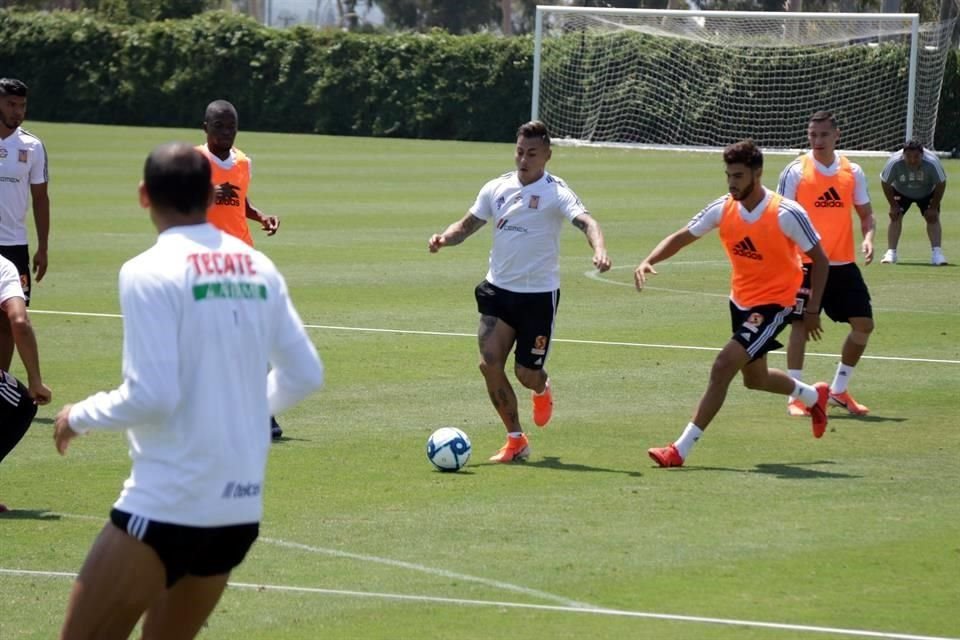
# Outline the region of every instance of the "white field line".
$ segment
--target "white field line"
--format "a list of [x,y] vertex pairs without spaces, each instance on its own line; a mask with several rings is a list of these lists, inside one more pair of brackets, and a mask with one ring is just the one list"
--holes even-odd
[[[310,324],[305,323],[304,327],[308,329],[340,331],[434,336],[449,337],[463,337],[476,338],[476,333],[468,333],[381,328]],[[679,345],[648,343],[554,338],[553,342],[605,346],[616,346],[658,349],[691,350],[719,352],[721,348],[690,345]],[[870,355],[864,354],[861,359],[871,360],[960,365],[960,360],[892,356]],[[122,314],[78,312],[30,309],[29,314],[39,314],[107,318],[122,318]],[[841,354],[807,352],[805,356],[838,359]],[[774,351],[770,353],[784,355],[784,351]]]
[[[228,586],[239,589],[261,591],[274,591],[292,593],[305,593],[358,598],[373,598],[402,601],[465,606],[478,606],[545,611],[658,620],[686,623],[694,623],[767,629],[779,631],[796,631],[812,633],[892,640],[960,640],[956,638],[807,625],[670,614],[665,614],[604,608],[590,608],[470,599],[333,589],[235,582],[229,582]],[[0,575],[61,578],[75,578],[76,573],[52,571],[36,571],[0,568]]]

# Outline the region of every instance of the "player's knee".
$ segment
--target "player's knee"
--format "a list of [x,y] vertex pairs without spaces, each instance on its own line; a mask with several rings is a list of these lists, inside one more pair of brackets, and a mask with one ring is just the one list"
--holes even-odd
[[867,344],[874,327],[873,321],[869,320],[854,328],[850,333],[850,340],[855,344],[863,346]]
[[481,359],[478,366],[482,375],[486,377],[492,373],[504,370],[504,362],[498,362],[487,359]]
[[939,211],[928,211],[923,213],[923,216],[927,224],[937,224],[939,221]]
[[742,378],[744,387],[750,390],[762,390],[766,388],[766,375],[749,375],[745,373]]

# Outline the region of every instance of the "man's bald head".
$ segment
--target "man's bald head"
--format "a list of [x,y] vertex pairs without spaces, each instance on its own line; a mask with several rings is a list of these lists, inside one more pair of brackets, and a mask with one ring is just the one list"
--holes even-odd
[[191,145],[184,143],[167,143],[154,148],[147,157],[144,168],[144,187],[153,208],[178,213],[186,216],[205,212],[210,200],[211,188],[211,170],[209,160]]

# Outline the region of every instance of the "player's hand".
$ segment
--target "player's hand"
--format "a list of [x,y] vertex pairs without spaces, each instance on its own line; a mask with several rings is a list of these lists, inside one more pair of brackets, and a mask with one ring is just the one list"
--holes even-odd
[[66,404],[58,413],[55,418],[54,427],[54,440],[56,448],[60,455],[65,455],[69,442],[79,434],[70,427],[68,417],[73,404]]
[[278,216],[265,216],[260,220],[261,228],[268,233],[265,234],[268,236],[275,235],[278,230],[280,222]]
[[41,382],[29,383],[28,392],[35,404],[40,405],[48,404],[52,398],[52,392],[46,385]]
[[822,336],[822,330],[819,313],[813,313],[805,310],[803,313],[803,324],[807,334],[807,341],[819,341]]
[[608,271],[611,267],[611,261],[605,250],[595,252],[595,253],[592,259],[592,263],[597,270],[602,273]]
[[657,272],[649,262],[643,261],[635,270],[634,275],[636,288],[638,292],[642,292],[644,286],[647,278],[647,274],[657,275]]
[[47,251],[38,249],[33,256],[33,266],[32,268],[34,276],[34,281],[39,282],[42,280],[47,270],[48,262]]
[[864,256],[865,264],[871,264],[874,256],[874,249],[872,241],[868,240],[864,240],[861,245],[861,250]]
[[433,234],[430,238],[428,242],[428,248],[431,253],[435,253],[439,251],[443,246],[446,246],[446,241],[442,234]]

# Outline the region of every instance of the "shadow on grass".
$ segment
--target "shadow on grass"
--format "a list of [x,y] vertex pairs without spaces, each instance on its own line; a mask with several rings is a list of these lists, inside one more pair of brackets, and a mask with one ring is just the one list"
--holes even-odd
[[55,420],[54,418],[49,418],[43,417],[45,418],[34,418],[31,424],[43,424],[50,425],[54,424]]
[[[516,463],[510,463],[530,467],[543,468],[562,471],[581,472],[617,473],[627,475],[633,477],[641,477],[644,475],[639,471],[615,469],[586,465],[578,463],[568,463],[561,461],[559,457],[553,456],[546,456],[540,459]],[[497,466],[502,463],[488,462],[485,462],[471,466],[477,467],[484,466]]]
[[886,422],[906,422],[909,418],[875,415],[857,416],[850,414],[832,414],[828,417],[831,422],[837,420],[855,422],[877,423]]
[[7,520],[61,520],[62,516],[44,509],[37,510],[19,509],[12,509],[8,511],[0,513],[0,522]]
[[835,465],[834,461],[820,460],[820,461],[785,463],[759,463],[752,469],[740,469],[721,467],[700,467],[696,466],[676,468],[673,472],[694,471],[724,471],[740,473],[753,473],[767,475],[772,475],[778,478],[795,480],[814,479],[855,479],[863,476],[810,468],[809,467],[821,465]]

